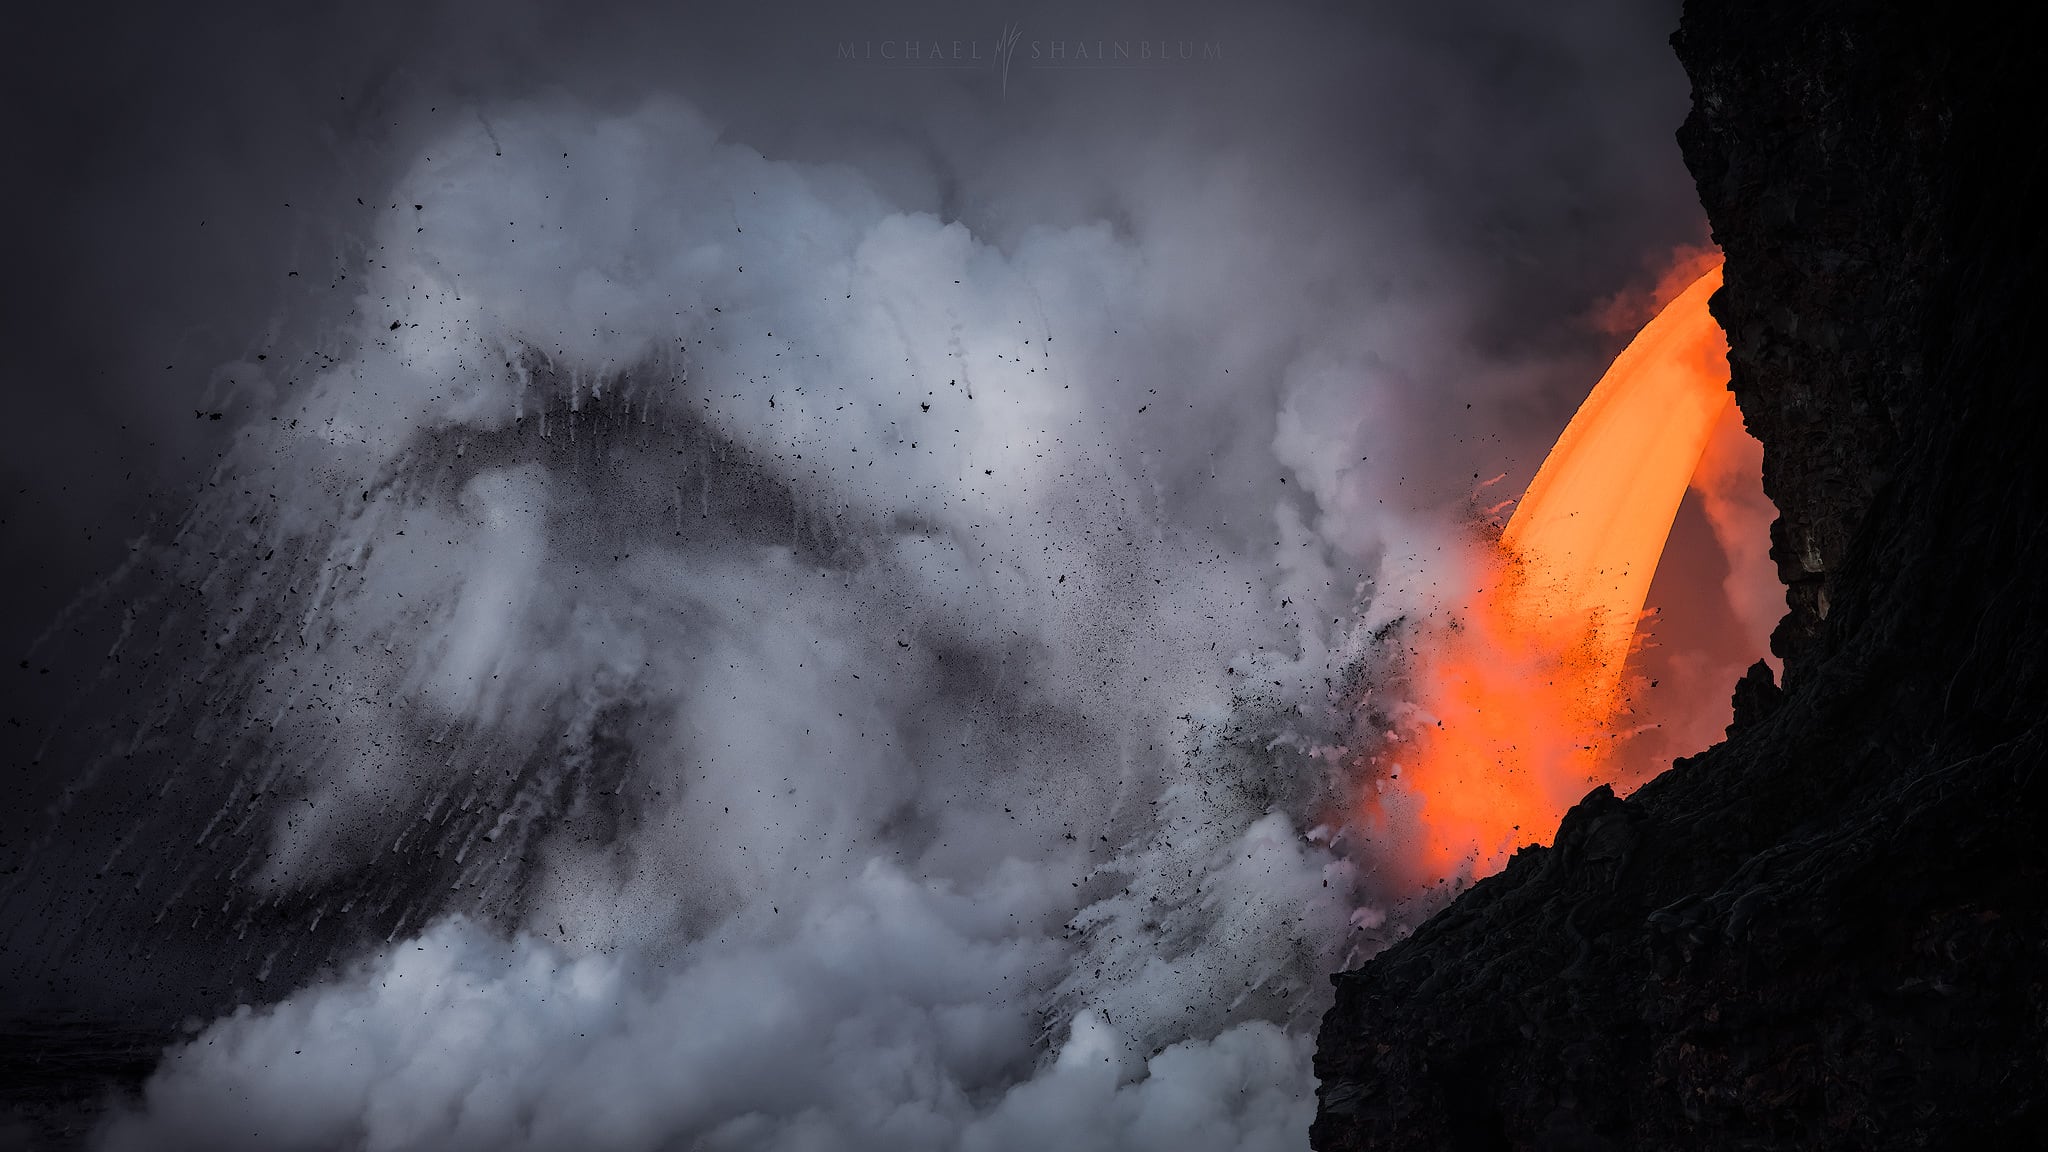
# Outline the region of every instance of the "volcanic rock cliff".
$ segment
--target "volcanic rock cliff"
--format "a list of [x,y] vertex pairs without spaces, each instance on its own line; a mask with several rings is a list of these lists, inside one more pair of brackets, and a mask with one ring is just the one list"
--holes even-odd
[[1982,11],[1931,3],[1693,0],[1673,41],[1694,85],[1694,108],[1678,137],[1727,263],[1714,311],[1730,335],[1733,392],[1765,451],[1765,487],[1783,514],[1772,539],[1790,610],[1772,641],[1787,668],[1782,692],[1761,667],[1742,681],[1728,741],[1685,760],[1626,800],[1598,789],[1566,815],[1550,849],[1529,849],[1361,970],[1342,974],[1319,1043],[1316,1149],[1479,1149],[2048,1147],[2048,839],[2044,839],[2044,720],[2048,704],[2048,554],[2044,554],[2043,339],[2042,127],[2030,98],[2040,50]]

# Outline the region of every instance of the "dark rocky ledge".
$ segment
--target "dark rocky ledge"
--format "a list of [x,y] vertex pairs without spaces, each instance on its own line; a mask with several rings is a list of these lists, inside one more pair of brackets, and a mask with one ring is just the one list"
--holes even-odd
[[1783,513],[1772,537],[1790,608],[1773,641],[1787,668],[1783,692],[1754,672],[1740,685],[1731,736],[1623,800],[1602,788],[1570,811],[1549,849],[1526,849],[1400,944],[1338,981],[1319,1044],[1317,1149],[2048,1148],[2048,839],[2044,839],[2044,714],[2048,714],[2048,555],[2044,555],[2043,366],[2044,188],[2038,41],[1984,10],[1927,1],[1694,0],[1673,42],[1694,83],[1694,109],[1678,137],[1728,264],[1715,309],[1731,336],[1734,393],[1765,449],[1765,486]]

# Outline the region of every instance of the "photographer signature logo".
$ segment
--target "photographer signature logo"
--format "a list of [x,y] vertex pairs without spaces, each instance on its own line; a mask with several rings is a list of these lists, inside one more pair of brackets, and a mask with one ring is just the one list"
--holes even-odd
[[1009,73],[1016,46],[1021,35],[1021,26],[1014,23],[1007,23],[1004,28],[996,49],[998,65],[1000,70],[1002,96],[1007,99]]
[[938,71],[983,70],[992,73],[1003,99],[1007,99],[1013,74],[1017,70],[1140,71],[1214,66],[1225,58],[1221,42],[1180,36],[1150,38],[1116,37],[1069,37],[1025,39],[1021,24],[1010,21],[993,41],[924,36],[835,41],[834,62],[847,65]]

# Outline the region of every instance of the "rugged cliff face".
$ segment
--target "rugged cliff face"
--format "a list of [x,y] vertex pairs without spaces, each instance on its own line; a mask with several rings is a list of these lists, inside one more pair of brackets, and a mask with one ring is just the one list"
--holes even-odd
[[1773,642],[1787,664],[1782,692],[1760,667],[1738,687],[1731,737],[1622,800],[1602,788],[1570,811],[1549,849],[1530,849],[1366,968],[1341,975],[1318,1055],[1321,1107],[1312,1137],[1318,1149],[1740,1147],[1861,1148],[2042,1146],[2048,1124],[2048,843],[2044,841],[2044,716],[2048,716],[2048,474],[2042,463],[2044,352],[2032,325],[2043,304],[2043,132],[2030,100],[2040,49],[1984,15],[1938,4],[1694,0],[1673,43],[1693,79],[1696,105],[1679,138],[1728,263],[1715,310],[1730,334],[1734,391],[1751,430],[1765,443],[1765,486],[1783,513],[1772,538],[1790,609]]

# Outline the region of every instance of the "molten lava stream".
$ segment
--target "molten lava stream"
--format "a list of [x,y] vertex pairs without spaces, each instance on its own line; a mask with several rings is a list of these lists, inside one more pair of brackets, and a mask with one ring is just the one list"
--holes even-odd
[[1605,373],[1548,455],[1503,532],[1482,560],[1485,587],[1444,626],[1417,644],[1409,696],[1413,709],[1387,756],[1398,764],[1365,801],[1369,822],[1406,843],[1402,863],[1416,881],[1492,871],[1514,847],[1546,837],[1566,808],[1612,772],[1613,722],[1627,701],[1623,671],[1649,587],[1685,490],[1729,401],[1725,338],[1706,306],[1722,275],[1717,263],[1646,324]]

